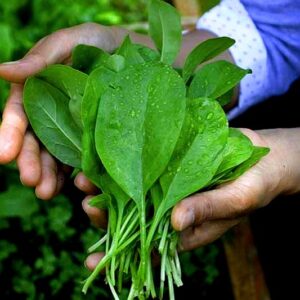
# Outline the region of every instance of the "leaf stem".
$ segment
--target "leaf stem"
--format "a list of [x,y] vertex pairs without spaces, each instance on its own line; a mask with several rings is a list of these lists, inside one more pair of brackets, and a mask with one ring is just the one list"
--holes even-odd
[[90,247],[88,249],[88,253],[90,253],[94,251],[102,245],[107,239],[107,232],[102,238]]
[[138,290],[141,290],[144,284],[145,284],[147,271],[147,257],[148,251],[146,243],[147,234],[146,231],[146,203],[144,195],[143,197],[140,201],[140,258],[139,279],[139,283],[137,287]]

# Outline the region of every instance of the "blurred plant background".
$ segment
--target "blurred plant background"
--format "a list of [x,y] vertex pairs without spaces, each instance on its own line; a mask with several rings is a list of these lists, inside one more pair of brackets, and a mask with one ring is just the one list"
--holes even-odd
[[[81,200],[84,196],[74,189],[71,178],[61,195],[49,202],[43,202],[35,198],[34,191],[21,185],[15,163],[0,168],[0,299],[59,299],[63,298],[76,300],[85,298],[81,292],[82,282],[88,273],[83,264],[89,246],[98,240],[98,230],[92,227],[81,208]],[[19,59],[41,38],[57,29],[71,26],[85,22],[95,22],[108,25],[125,24],[135,24],[147,21],[146,0],[59,0],[0,0],[0,62]],[[218,263],[222,259],[220,252],[220,245],[216,243],[181,256],[184,274],[184,287],[178,290],[178,299],[186,297],[186,289],[195,289],[197,293],[197,299],[217,299],[209,294],[220,277]],[[98,298],[111,299],[110,293],[104,282],[100,279],[90,290],[87,298],[91,300]],[[2,111],[9,92],[9,85],[0,79],[0,111]]]

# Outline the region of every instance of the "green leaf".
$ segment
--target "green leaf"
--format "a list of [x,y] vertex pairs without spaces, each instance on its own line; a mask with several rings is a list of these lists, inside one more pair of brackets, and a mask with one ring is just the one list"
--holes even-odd
[[112,54],[114,55],[111,55],[105,64],[106,67],[115,72],[118,72],[124,69],[126,65],[125,58],[123,56],[116,54]]
[[178,54],[181,47],[182,34],[181,31],[181,22],[180,15],[174,7],[169,4],[162,1],[155,0],[151,0],[149,7],[149,14],[148,18],[149,24],[149,33],[157,48],[161,54],[161,61],[167,64],[172,64],[176,58]]
[[72,55],[72,67],[85,73],[90,74],[93,70],[102,65],[107,61],[110,56],[108,53],[103,50],[93,46],[86,45],[80,44],[74,48]]
[[183,78],[186,83],[197,67],[198,65],[215,57],[233,45],[235,41],[233,39],[226,37],[219,37],[215,38],[209,39],[196,46],[189,54],[186,59],[184,65],[182,73]]
[[216,100],[221,104],[219,105],[224,106],[230,103],[232,100],[234,96],[234,88],[233,88],[229,90],[225,93],[221,95],[222,96],[216,98]]
[[81,131],[74,121],[69,111],[69,98],[57,88],[46,81],[35,77],[27,79],[24,90],[24,107],[34,132],[50,153],[63,163],[75,167],[81,167]]
[[235,168],[229,172],[223,177],[218,180],[215,184],[220,184],[237,179],[239,177],[257,163],[261,158],[269,153],[270,149],[265,147],[260,147],[254,146],[252,156],[251,154],[250,158],[245,161]]
[[147,191],[163,171],[170,158],[179,134],[184,117],[185,105],[185,87],[181,78],[172,68],[160,63],[147,63],[131,66],[117,74],[110,87],[100,101],[96,126],[96,145],[97,151],[107,171],[129,196],[137,202],[144,197]]
[[159,56],[158,52],[153,49],[147,47],[143,45],[138,44],[134,44],[134,45],[137,49],[139,53],[145,62],[154,61],[158,61],[160,60],[160,56]]
[[88,76],[85,74],[68,66],[64,65],[51,65],[41,72],[34,77],[36,77],[50,84],[54,87],[58,89],[63,93],[69,98],[69,109],[73,118],[73,119],[80,129],[82,127],[81,112],[81,103],[84,92],[85,87]]
[[150,189],[150,193],[151,199],[152,202],[154,207],[154,211],[156,212],[163,198],[163,194],[161,186],[159,180],[155,182]]
[[131,41],[129,35],[127,35],[124,40],[119,49],[117,50],[116,54],[120,55],[124,57],[126,62],[126,65],[131,65],[143,63],[144,61],[143,57],[140,54],[137,48]]
[[0,193],[0,217],[25,217],[29,216],[38,210],[37,200],[34,193],[32,189],[27,188],[20,185],[12,184],[7,191]]
[[116,73],[110,70],[104,66],[101,66],[93,71],[88,78],[84,94],[82,101],[82,110],[81,112],[83,125],[82,148],[82,169],[85,175],[97,186],[101,188],[100,178],[104,171],[104,169],[96,151],[95,142],[95,134],[96,120],[99,102],[102,95],[105,92]]
[[99,209],[107,209],[111,200],[111,198],[109,194],[107,194],[103,193],[105,194],[100,194],[96,196],[95,196],[89,200],[88,205],[89,203],[89,206],[98,208]]
[[171,159],[164,174],[160,177],[160,181],[164,195],[164,199],[162,203],[162,208],[163,213],[173,206],[180,200],[204,187],[210,182],[222,161],[224,148],[228,137],[228,127],[226,115],[218,102],[212,99],[204,98],[188,99],[187,106],[187,110],[182,130]]
[[119,208],[123,209],[130,199],[130,198],[121,188],[110,176],[109,174],[105,172],[105,173],[102,174],[100,178],[101,185],[103,192],[104,192],[113,196],[118,202],[118,208],[121,209]]
[[215,99],[221,96],[227,92],[239,83],[239,82],[245,75],[250,73],[250,70],[246,70],[226,61],[221,60],[203,66],[202,68],[198,70],[190,85],[188,92],[189,97],[193,98],[202,97],[209,97]]
[[239,165],[246,160],[252,155],[253,151],[253,145],[250,139],[246,136],[239,130],[234,128],[229,128],[229,134],[226,146],[224,152],[224,156],[221,164],[220,165],[216,174],[217,175],[221,173]]

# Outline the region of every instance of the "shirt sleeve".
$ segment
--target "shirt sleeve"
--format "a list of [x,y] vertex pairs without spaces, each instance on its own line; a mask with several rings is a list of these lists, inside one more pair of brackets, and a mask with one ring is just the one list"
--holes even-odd
[[[300,17],[297,18],[300,14],[300,1],[270,0],[261,1],[257,0],[223,0],[221,3],[202,16],[197,23],[197,28],[207,30],[212,32],[218,36],[228,36],[235,39],[236,43],[229,49],[236,64],[243,68],[248,68],[252,70],[252,74],[247,75],[240,83],[240,92],[238,104],[235,108],[228,112],[229,119],[236,117],[253,105],[271,96],[283,93],[288,89],[290,85],[300,74]],[[293,4],[293,10],[286,9],[282,6],[282,2]],[[295,6],[295,2],[299,3]]]

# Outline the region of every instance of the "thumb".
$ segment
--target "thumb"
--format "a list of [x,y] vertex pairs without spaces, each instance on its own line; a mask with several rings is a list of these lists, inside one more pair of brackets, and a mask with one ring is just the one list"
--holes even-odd
[[56,32],[40,40],[22,59],[1,64],[0,65],[0,77],[8,81],[16,83],[23,83],[27,77],[33,75],[41,70],[51,64],[63,62],[71,53],[70,45],[73,38],[71,34],[66,34],[65,29]]
[[247,176],[243,176],[231,183],[223,185],[213,190],[199,193],[184,199],[175,206],[172,211],[171,220],[173,228],[178,231],[181,231],[191,226],[195,226],[201,224],[206,221],[222,219],[232,219],[243,216],[259,206],[264,194],[264,186],[256,179],[249,175]]
[[23,83],[27,77],[33,75],[49,65],[57,63],[62,63],[70,58],[73,48],[79,44],[84,44],[102,47],[109,51],[110,49],[115,47],[110,30],[105,30],[99,25],[88,23],[85,24],[79,25],[59,30],[42,39],[21,59],[17,61],[0,64],[0,77],[8,81],[19,83]]

